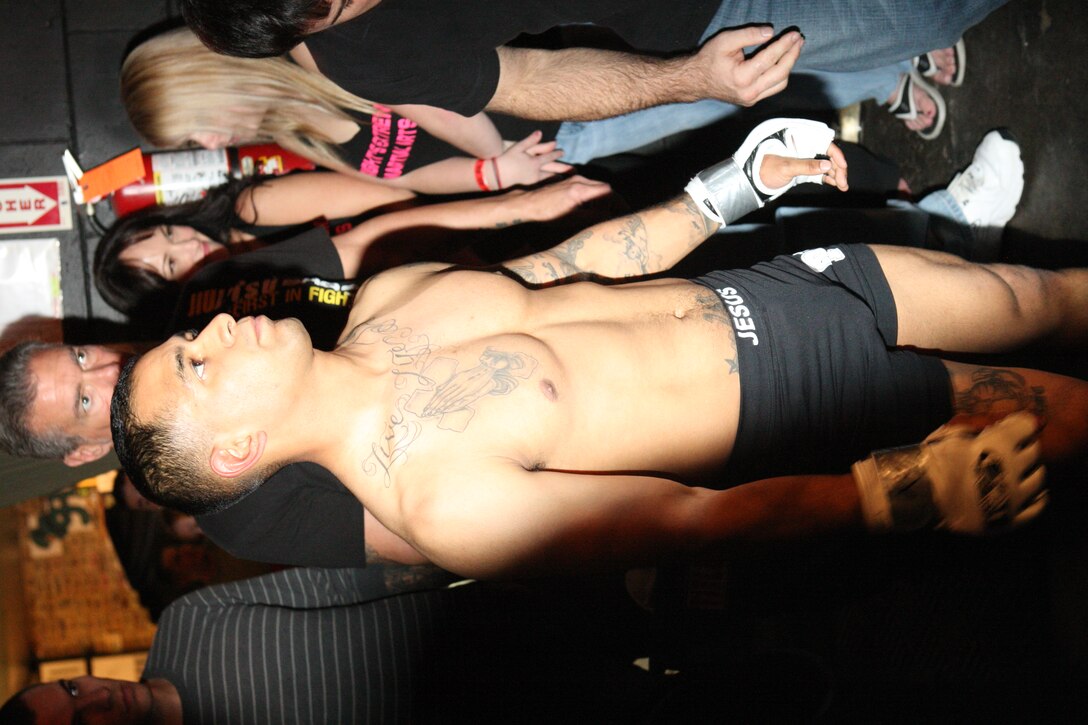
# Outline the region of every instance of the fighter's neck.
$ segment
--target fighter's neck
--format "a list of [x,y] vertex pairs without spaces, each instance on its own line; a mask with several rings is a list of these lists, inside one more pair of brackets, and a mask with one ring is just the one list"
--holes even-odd
[[389,381],[382,371],[371,366],[364,353],[337,351],[331,352],[315,351],[312,369],[305,383],[307,393],[291,417],[292,424],[282,428],[280,445],[284,456],[296,460],[307,460],[323,465],[334,473],[357,458],[356,442],[370,440],[381,427],[384,420]]

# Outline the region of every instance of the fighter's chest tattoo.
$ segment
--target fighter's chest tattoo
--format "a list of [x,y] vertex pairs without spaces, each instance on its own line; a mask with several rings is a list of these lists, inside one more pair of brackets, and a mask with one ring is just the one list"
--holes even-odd
[[535,358],[522,352],[486,347],[472,365],[463,365],[459,359],[441,354],[441,347],[432,343],[426,335],[398,325],[395,319],[379,321],[369,321],[356,326],[341,340],[341,347],[352,345],[375,346],[388,351],[396,392],[396,400],[379,439],[371,443],[370,452],[363,461],[363,471],[369,476],[381,476],[386,487],[391,486],[394,467],[407,461],[411,449],[429,424],[446,431],[465,432],[480,406],[488,397],[509,395],[518,387],[519,381],[529,378],[539,364]]

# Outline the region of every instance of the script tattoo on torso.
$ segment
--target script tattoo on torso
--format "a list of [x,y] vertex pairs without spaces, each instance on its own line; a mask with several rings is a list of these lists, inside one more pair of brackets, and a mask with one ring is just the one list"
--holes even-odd
[[457,359],[439,355],[440,347],[432,344],[427,336],[398,326],[395,320],[378,321],[369,321],[356,326],[341,340],[341,347],[352,345],[381,345],[388,348],[395,388],[405,392],[398,396],[380,439],[371,444],[371,452],[363,462],[363,472],[370,476],[381,475],[387,488],[391,485],[391,472],[394,465],[405,460],[409,449],[422,432],[422,420],[432,420],[438,428],[458,432],[465,431],[475,414],[478,401],[489,396],[506,396],[517,388],[518,382],[531,376],[539,363],[530,355],[488,347],[478,356],[477,365],[462,370]]

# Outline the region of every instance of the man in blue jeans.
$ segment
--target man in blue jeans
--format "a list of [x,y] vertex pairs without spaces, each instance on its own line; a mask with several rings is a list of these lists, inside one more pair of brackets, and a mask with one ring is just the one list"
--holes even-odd
[[[936,48],[945,48],[1006,0],[968,0],[952,3],[935,0],[893,0],[879,4],[834,0],[803,2],[688,0],[677,4],[654,0],[567,0],[545,4],[490,0],[466,0],[455,4],[418,0],[228,0],[185,0],[182,4],[186,20],[210,48],[226,54],[255,57],[292,53],[303,64],[315,67],[351,93],[388,105],[427,105],[449,110],[470,118],[486,110],[539,119],[584,120],[607,118],[656,105],[712,99],[749,106],[784,89],[791,70],[860,71],[885,66]],[[590,24],[613,31],[634,53],[580,48],[545,50],[509,46],[518,35],[540,33],[557,26]]]

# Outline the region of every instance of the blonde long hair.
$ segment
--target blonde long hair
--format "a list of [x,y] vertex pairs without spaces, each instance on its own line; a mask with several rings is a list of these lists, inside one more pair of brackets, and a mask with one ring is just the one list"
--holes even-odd
[[241,58],[219,55],[207,49],[188,28],[179,28],[150,38],[133,49],[124,61],[121,73],[121,98],[130,119],[139,134],[156,147],[175,148],[190,145],[189,136],[198,131],[233,134],[233,127],[224,127],[226,110],[261,117],[254,141],[272,141],[323,166],[339,170],[351,169],[333,148],[335,142],[311,123],[315,110],[342,119],[353,120],[346,111],[375,113],[374,105],[343,90],[323,76],[305,70],[283,58]]

